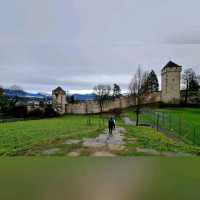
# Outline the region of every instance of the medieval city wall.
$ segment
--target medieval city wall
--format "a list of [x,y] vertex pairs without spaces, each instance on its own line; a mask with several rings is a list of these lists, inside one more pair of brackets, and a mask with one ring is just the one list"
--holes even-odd
[[[66,113],[77,114],[87,114],[96,113],[100,113],[100,109],[99,105],[97,101],[89,101],[91,102],[86,102],[74,103],[66,104]],[[134,99],[128,96],[125,96],[114,100],[112,100],[106,101],[103,107],[103,112],[107,112],[114,109],[119,108],[126,108],[130,106],[135,104]]]
[[[100,108],[98,102],[94,101],[90,101],[92,102],[86,102],[74,103],[66,104],[66,113],[71,114],[85,114],[100,113]],[[121,109],[136,105],[136,102],[134,97],[128,96],[123,96],[123,97],[105,102],[104,106],[103,107],[103,112],[107,112],[112,110],[115,109]],[[143,99],[144,104],[149,104],[153,103],[160,102],[161,98],[161,92],[154,92],[144,97],[144,101]]]
[[[180,102],[184,100],[181,98],[180,89],[180,84],[182,67],[170,61],[162,70],[161,73],[161,92],[155,92],[147,94],[143,97],[141,103],[146,105],[161,102],[167,104],[177,104],[182,103]],[[97,101],[90,102],[74,103],[73,104],[65,103],[64,103],[61,98],[60,100],[57,95],[54,99],[57,105],[63,105],[61,106],[55,106],[55,108],[59,108],[56,110],[60,110],[60,113],[85,114],[90,113],[98,113],[100,112],[100,108]],[[103,112],[107,112],[114,109],[121,108],[125,108],[136,105],[136,98],[133,96],[121,96],[123,97],[117,99],[108,101],[104,104],[103,108]],[[64,91],[59,87],[52,93],[62,95],[64,99],[65,94]],[[188,99],[188,101],[193,103],[198,101],[198,99],[195,95],[195,97]]]
[[144,104],[149,104],[161,102],[161,91],[156,92],[150,93],[148,95],[144,96],[144,98],[142,102]]

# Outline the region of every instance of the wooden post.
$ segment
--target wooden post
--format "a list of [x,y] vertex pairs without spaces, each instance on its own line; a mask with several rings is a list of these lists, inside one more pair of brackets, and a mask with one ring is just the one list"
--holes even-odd
[[157,113],[157,117],[156,126],[158,132],[159,126],[159,113]]

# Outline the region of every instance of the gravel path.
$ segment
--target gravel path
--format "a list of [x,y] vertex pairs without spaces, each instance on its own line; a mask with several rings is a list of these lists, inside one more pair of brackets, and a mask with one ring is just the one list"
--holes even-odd
[[[89,155],[94,156],[105,156],[103,157],[111,156],[115,156],[117,152],[123,151],[125,147],[124,136],[124,129],[120,127],[116,127],[114,131],[112,136],[109,136],[108,131],[109,130],[106,130],[95,138],[84,138],[82,142],[82,148],[86,148],[89,152]],[[77,155],[77,150],[73,151],[68,154],[70,156]]]
[[136,125],[136,122],[131,120],[127,117],[124,117],[123,120],[126,125]]
[[113,131],[113,135],[111,136],[110,137],[108,133],[107,132],[106,130],[103,134],[101,134],[97,137],[93,139],[89,138],[87,139],[86,137],[83,141],[83,146],[88,147],[99,147],[106,146],[110,144],[115,145],[124,145],[124,140],[123,142],[124,136],[123,132],[124,130],[125,129],[118,127]]

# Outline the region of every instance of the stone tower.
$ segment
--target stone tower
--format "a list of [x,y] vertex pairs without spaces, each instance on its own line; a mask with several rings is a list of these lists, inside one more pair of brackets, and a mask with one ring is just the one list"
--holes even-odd
[[64,114],[65,112],[65,107],[67,102],[66,101],[66,93],[61,87],[57,87],[56,89],[52,91],[53,105],[54,109],[60,114]]
[[161,92],[162,90],[161,97],[161,101],[164,103],[175,104],[179,104],[180,102],[180,84],[182,67],[170,61],[167,64],[162,70],[161,75],[161,83],[162,87]]

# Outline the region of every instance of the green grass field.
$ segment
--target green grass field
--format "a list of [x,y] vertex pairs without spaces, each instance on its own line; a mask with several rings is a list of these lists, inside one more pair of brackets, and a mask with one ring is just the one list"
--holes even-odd
[[[182,119],[188,123],[189,123],[194,126],[200,126],[200,108],[167,108],[165,109],[157,109],[155,110],[159,112],[163,112],[169,114],[170,114],[175,117],[182,117]],[[136,118],[135,112],[132,112],[129,108],[129,110],[125,112],[127,116],[128,116],[133,119],[137,119]],[[148,116],[144,114],[142,114],[140,119],[143,120],[148,120]]]
[[[47,119],[22,121],[7,123],[0,123],[0,155],[3,156],[10,155],[8,156],[20,155],[40,155],[46,149],[58,147],[62,150],[57,155],[64,155],[72,149],[70,148],[78,148],[78,147],[62,145],[63,141],[67,139],[78,139],[91,137],[95,137],[103,131],[108,126],[105,117],[104,119],[97,115],[89,116],[91,117],[80,115],[67,115],[62,117]],[[127,142],[127,150],[121,155],[137,155],[136,148],[143,148],[154,149],[158,151],[184,152],[195,153],[199,153],[199,148],[194,147],[192,143],[180,143],[155,129],[150,127],[138,127],[125,125],[121,119],[117,119],[117,125],[125,128],[126,130],[125,136],[127,141],[130,139],[135,138],[137,142],[131,143]],[[180,116],[189,123],[191,123],[191,127],[195,126],[200,123],[199,115],[200,109],[160,109],[159,113],[170,113],[174,118],[178,118]],[[140,114],[140,121],[155,121],[149,114]],[[131,119],[135,119],[135,114],[132,110],[127,110],[122,114],[127,116]],[[170,126],[176,131],[176,127],[178,126],[178,122],[172,121]],[[160,125],[167,125],[162,123],[162,120],[159,120]],[[187,136],[187,139],[192,139],[193,134],[191,132],[191,138]],[[188,128],[188,125],[184,130],[185,133]],[[30,150],[30,154],[25,153]],[[182,142],[182,136],[180,139]]]
[[16,152],[31,148],[35,146],[40,146],[51,143],[57,140],[60,140],[68,138],[94,137],[98,133],[106,127],[103,124],[101,119],[97,116],[92,116],[91,118],[92,120],[89,126],[87,122],[88,118],[87,116],[77,116],[70,115],[61,117],[49,119],[35,120],[23,121],[7,123],[0,123],[0,155],[15,155]]
[[182,117],[185,122],[186,120],[188,124],[189,123],[194,126],[200,126],[200,108],[178,108],[174,109],[170,108],[172,109],[159,109],[158,111],[169,113],[173,115],[175,117]]
[[[142,112],[139,117],[140,124],[141,123],[146,123],[161,127],[170,132],[179,136],[185,141],[192,144],[199,145],[200,145],[200,108],[168,108],[166,109],[160,109],[154,110],[150,112]],[[130,109],[125,112],[125,115],[134,120],[136,119],[136,114]]]

